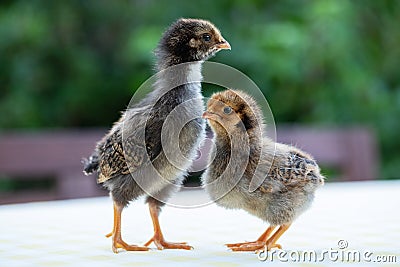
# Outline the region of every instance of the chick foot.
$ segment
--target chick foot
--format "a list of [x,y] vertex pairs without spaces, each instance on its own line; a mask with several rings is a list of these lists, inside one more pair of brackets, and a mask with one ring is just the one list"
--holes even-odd
[[159,210],[158,202],[153,200],[152,200],[150,201],[149,202],[149,209],[153,224],[154,231],[154,235],[153,236],[149,241],[144,244],[144,246],[148,246],[149,245],[153,242],[159,250],[166,249],[181,249],[190,250],[194,248],[185,242],[168,242],[164,239],[160,226],[159,219],[158,219],[160,208]]
[[164,236],[154,235],[149,241],[144,244],[145,247],[149,246],[153,241],[158,250],[169,249],[181,249],[190,250],[194,248],[185,242],[168,242],[162,237]]
[[284,224],[279,227],[277,231],[276,231],[271,235],[272,231],[277,227],[275,226],[271,226],[262,234],[258,240],[254,242],[243,243],[239,243],[238,242],[239,246],[234,246],[228,247],[233,251],[254,251],[258,252],[263,251],[268,251],[274,248],[282,249],[282,245],[276,244],[277,241],[281,236],[290,226],[290,224]]
[[261,245],[263,247],[270,236],[272,232],[276,227],[277,226],[269,226],[266,230],[256,241],[236,243],[224,244],[229,248],[248,247],[257,246],[257,247]]
[[[118,253],[118,248],[121,248],[127,251],[148,251],[149,249],[148,247],[144,246],[133,245],[129,245],[120,238],[122,237],[117,237],[113,240],[112,249],[114,253]],[[104,235],[108,238],[114,235],[114,232],[111,232],[106,235]]]
[[284,232],[289,228],[291,224],[284,224],[279,227],[279,228],[266,242],[266,243],[263,249],[259,249],[255,252],[258,253],[268,251],[275,247],[282,249],[282,247],[278,244],[276,244],[277,241]]
[[144,246],[130,245],[123,241],[121,235],[121,215],[123,207],[114,202],[114,226],[112,232],[106,235],[106,237],[111,237],[112,235],[112,250],[114,253],[118,253],[118,249],[121,248],[127,251],[148,251],[149,249],[150,248]]
[[106,238],[108,238],[112,236],[113,235],[113,231],[105,235]]
[[114,238],[113,240],[112,249],[114,253],[118,253],[118,249],[121,248],[127,251],[148,251],[149,249],[149,248],[145,246],[129,245],[126,243],[120,238]]
[[235,252],[242,251],[255,251],[264,250],[266,247],[268,251],[272,249],[272,248],[276,248],[281,249],[282,247],[281,245],[277,244],[266,244],[269,242],[261,241],[255,241],[248,244],[244,244],[244,245],[234,247],[230,247],[231,250]]

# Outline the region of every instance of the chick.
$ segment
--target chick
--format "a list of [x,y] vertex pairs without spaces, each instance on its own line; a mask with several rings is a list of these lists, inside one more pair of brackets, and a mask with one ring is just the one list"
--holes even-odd
[[[312,156],[292,146],[273,142],[272,140],[265,136],[262,112],[254,99],[241,91],[227,90],[213,95],[207,105],[207,109],[203,116],[208,122],[214,132],[215,150],[211,155],[215,155],[213,161],[201,177],[203,186],[216,204],[229,209],[242,209],[270,224],[266,231],[254,242],[226,244],[232,251],[244,251],[269,250],[275,247],[282,248],[276,242],[298,216],[308,208],[313,200],[315,190],[324,183],[324,178],[321,174],[318,166]],[[263,179],[262,184],[253,192],[249,191],[250,182],[254,177]]]
[[[204,138],[205,122],[201,118],[204,108],[201,92],[201,83],[197,79],[201,79],[201,63],[222,49],[230,49],[230,45],[221,35],[220,31],[210,22],[197,19],[180,19],[175,22],[163,33],[155,52],[158,72],[153,91],[137,104],[128,108],[101,141],[99,141],[94,152],[88,159],[84,160],[84,173],[89,174],[94,172],[98,174],[98,183],[102,183],[110,192],[114,205],[114,226],[112,231],[107,237],[112,236],[112,250],[117,254],[119,247],[128,251],[146,251],[148,247],[153,241],[158,249],[193,249],[185,243],[173,243],[165,241],[160,226],[158,218],[161,208],[165,204],[159,199],[166,199],[180,186],[196,154],[196,150]],[[154,235],[144,246],[130,245],[124,242],[121,236],[121,214],[124,207],[142,195],[146,195],[154,230]],[[162,128],[175,128],[174,122],[181,123],[185,122],[180,132],[177,140],[166,140],[173,142],[179,142],[179,147],[185,159],[177,166],[167,158],[166,154],[171,147],[166,147],[162,140]],[[180,113],[174,113],[172,122],[166,123],[169,114],[177,107],[186,102],[193,104],[190,109],[183,108]],[[183,83],[188,80],[187,77],[194,77],[196,82]],[[179,63],[189,63],[181,67],[175,68]],[[184,119],[198,117],[186,123]],[[173,137],[166,134],[167,139]]]

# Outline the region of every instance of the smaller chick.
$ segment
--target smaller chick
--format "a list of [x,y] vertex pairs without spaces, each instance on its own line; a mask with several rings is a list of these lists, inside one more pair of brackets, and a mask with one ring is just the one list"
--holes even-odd
[[[309,207],[313,200],[315,190],[325,183],[319,167],[312,156],[295,147],[275,142],[265,136],[262,112],[254,99],[243,92],[234,90],[227,90],[213,95],[207,104],[207,110],[202,116],[207,119],[214,133],[214,151],[209,155],[214,155],[213,161],[201,177],[202,183],[209,195],[217,205],[230,209],[242,209],[270,224],[264,233],[254,242],[226,244],[232,251],[244,251],[269,250],[274,247],[281,248],[276,242],[280,237],[290,226],[293,221]],[[250,183],[253,178],[262,179],[262,184],[253,192],[249,191]]]

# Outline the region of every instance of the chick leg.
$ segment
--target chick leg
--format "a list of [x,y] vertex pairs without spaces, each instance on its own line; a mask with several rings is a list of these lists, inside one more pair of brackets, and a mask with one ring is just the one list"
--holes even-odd
[[239,247],[244,245],[261,244],[261,243],[265,244],[265,241],[268,239],[272,232],[276,227],[277,226],[269,226],[263,234],[255,241],[249,242],[234,243],[228,244],[224,244],[229,248]]
[[[107,239],[108,238],[113,236],[114,232],[115,225],[117,224],[117,218],[116,220],[117,216],[116,217],[117,212],[115,210],[116,209],[115,206],[116,204],[114,203],[114,225],[112,231],[110,233],[106,234]],[[122,214],[122,209],[121,212]],[[121,219],[121,214],[120,217]]]
[[264,250],[268,251],[275,247],[278,247],[279,249],[283,248],[280,246],[282,245],[276,244],[277,240],[281,237],[283,233],[285,233],[288,228],[289,228],[291,224],[284,224],[279,227],[279,228],[266,242],[264,248]]
[[159,250],[166,249],[183,249],[190,250],[194,248],[190,246],[185,242],[177,243],[168,242],[164,239],[160,226],[159,220],[158,220],[160,209],[158,202],[154,199],[149,199],[148,201],[149,205],[149,209],[153,224],[154,230],[154,235],[149,241],[144,244],[144,246],[148,246],[153,242]]
[[112,249],[114,253],[118,253],[118,248],[120,248],[124,249],[128,251],[145,251],[149,250],[149,248],[140,246],[133,245],[129,245],[122,240],[121,233],[121,215],[123,208],[123,206],[119,205],[118,204],[114,202],[114,225],[112,233],[111,231],[112,239]]

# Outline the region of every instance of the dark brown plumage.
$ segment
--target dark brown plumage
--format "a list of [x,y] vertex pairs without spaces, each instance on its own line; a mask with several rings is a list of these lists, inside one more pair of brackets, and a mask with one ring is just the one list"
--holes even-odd
[[[227,90],[213,95],[207,104],[207,110],[203,115],[208,121],[215,135],[215,153],[215,157],[211,164],[202,177],[202,182],[210,196],[218,205],[232,209],[242,209],[270,223],[270,227],[254,242],[227,244],[228,247],[234,251],[252,251],[264,248],[268,250],[274,247],[282,247],[275,243],[296,218],[309,207],[314,197],[314,191],[324,183],[324,177],[320,174],[320,170],[312,156],[294,147],[274,142],[264,135],[263,116],[256,102],[248,95],[240,91]],[[262,184],[253,192],[249,191],[250,182],[254,178],[263,180]]]
[[[85,161],[84,172],[89,174],[95,171],[98,175],[98,182],[103,184],[110,192],[114,203],[114,229],[108,236],[113,236],[112,248],[115,253],[121,248],[135,251],[148,250],[147,246],[154,241],[158,249],[168,248],[179,249],[192,249],[185,243],[171,243],[164,240],[159,224],[158,217],[163,202],[180,186],[196,154],[196,150],[204,137],[205,122],[200,118],[204,110],[201,92],[201,63],[222,49],[230,49],[229,44],[225,41],[216,27],[208,21],[193,19],[179,19],[169,27],[163,35],[156,50],[157,68],[160,72],[156,76],[156,80],[153,91],[138,103],[128,108],[123,114],[121,118],[98,144],[93,154]],[[121,217],[122,209],[143,194],[148,194],[147,200],[154,227],[154,236],[143,246],[128,245],[121,238]],[[182,154],[185,160],[179,160],[173,156]],[[183,110],[179,114],[173,111],[183,106]],[[176,135],[177,130],[181,131]]]

